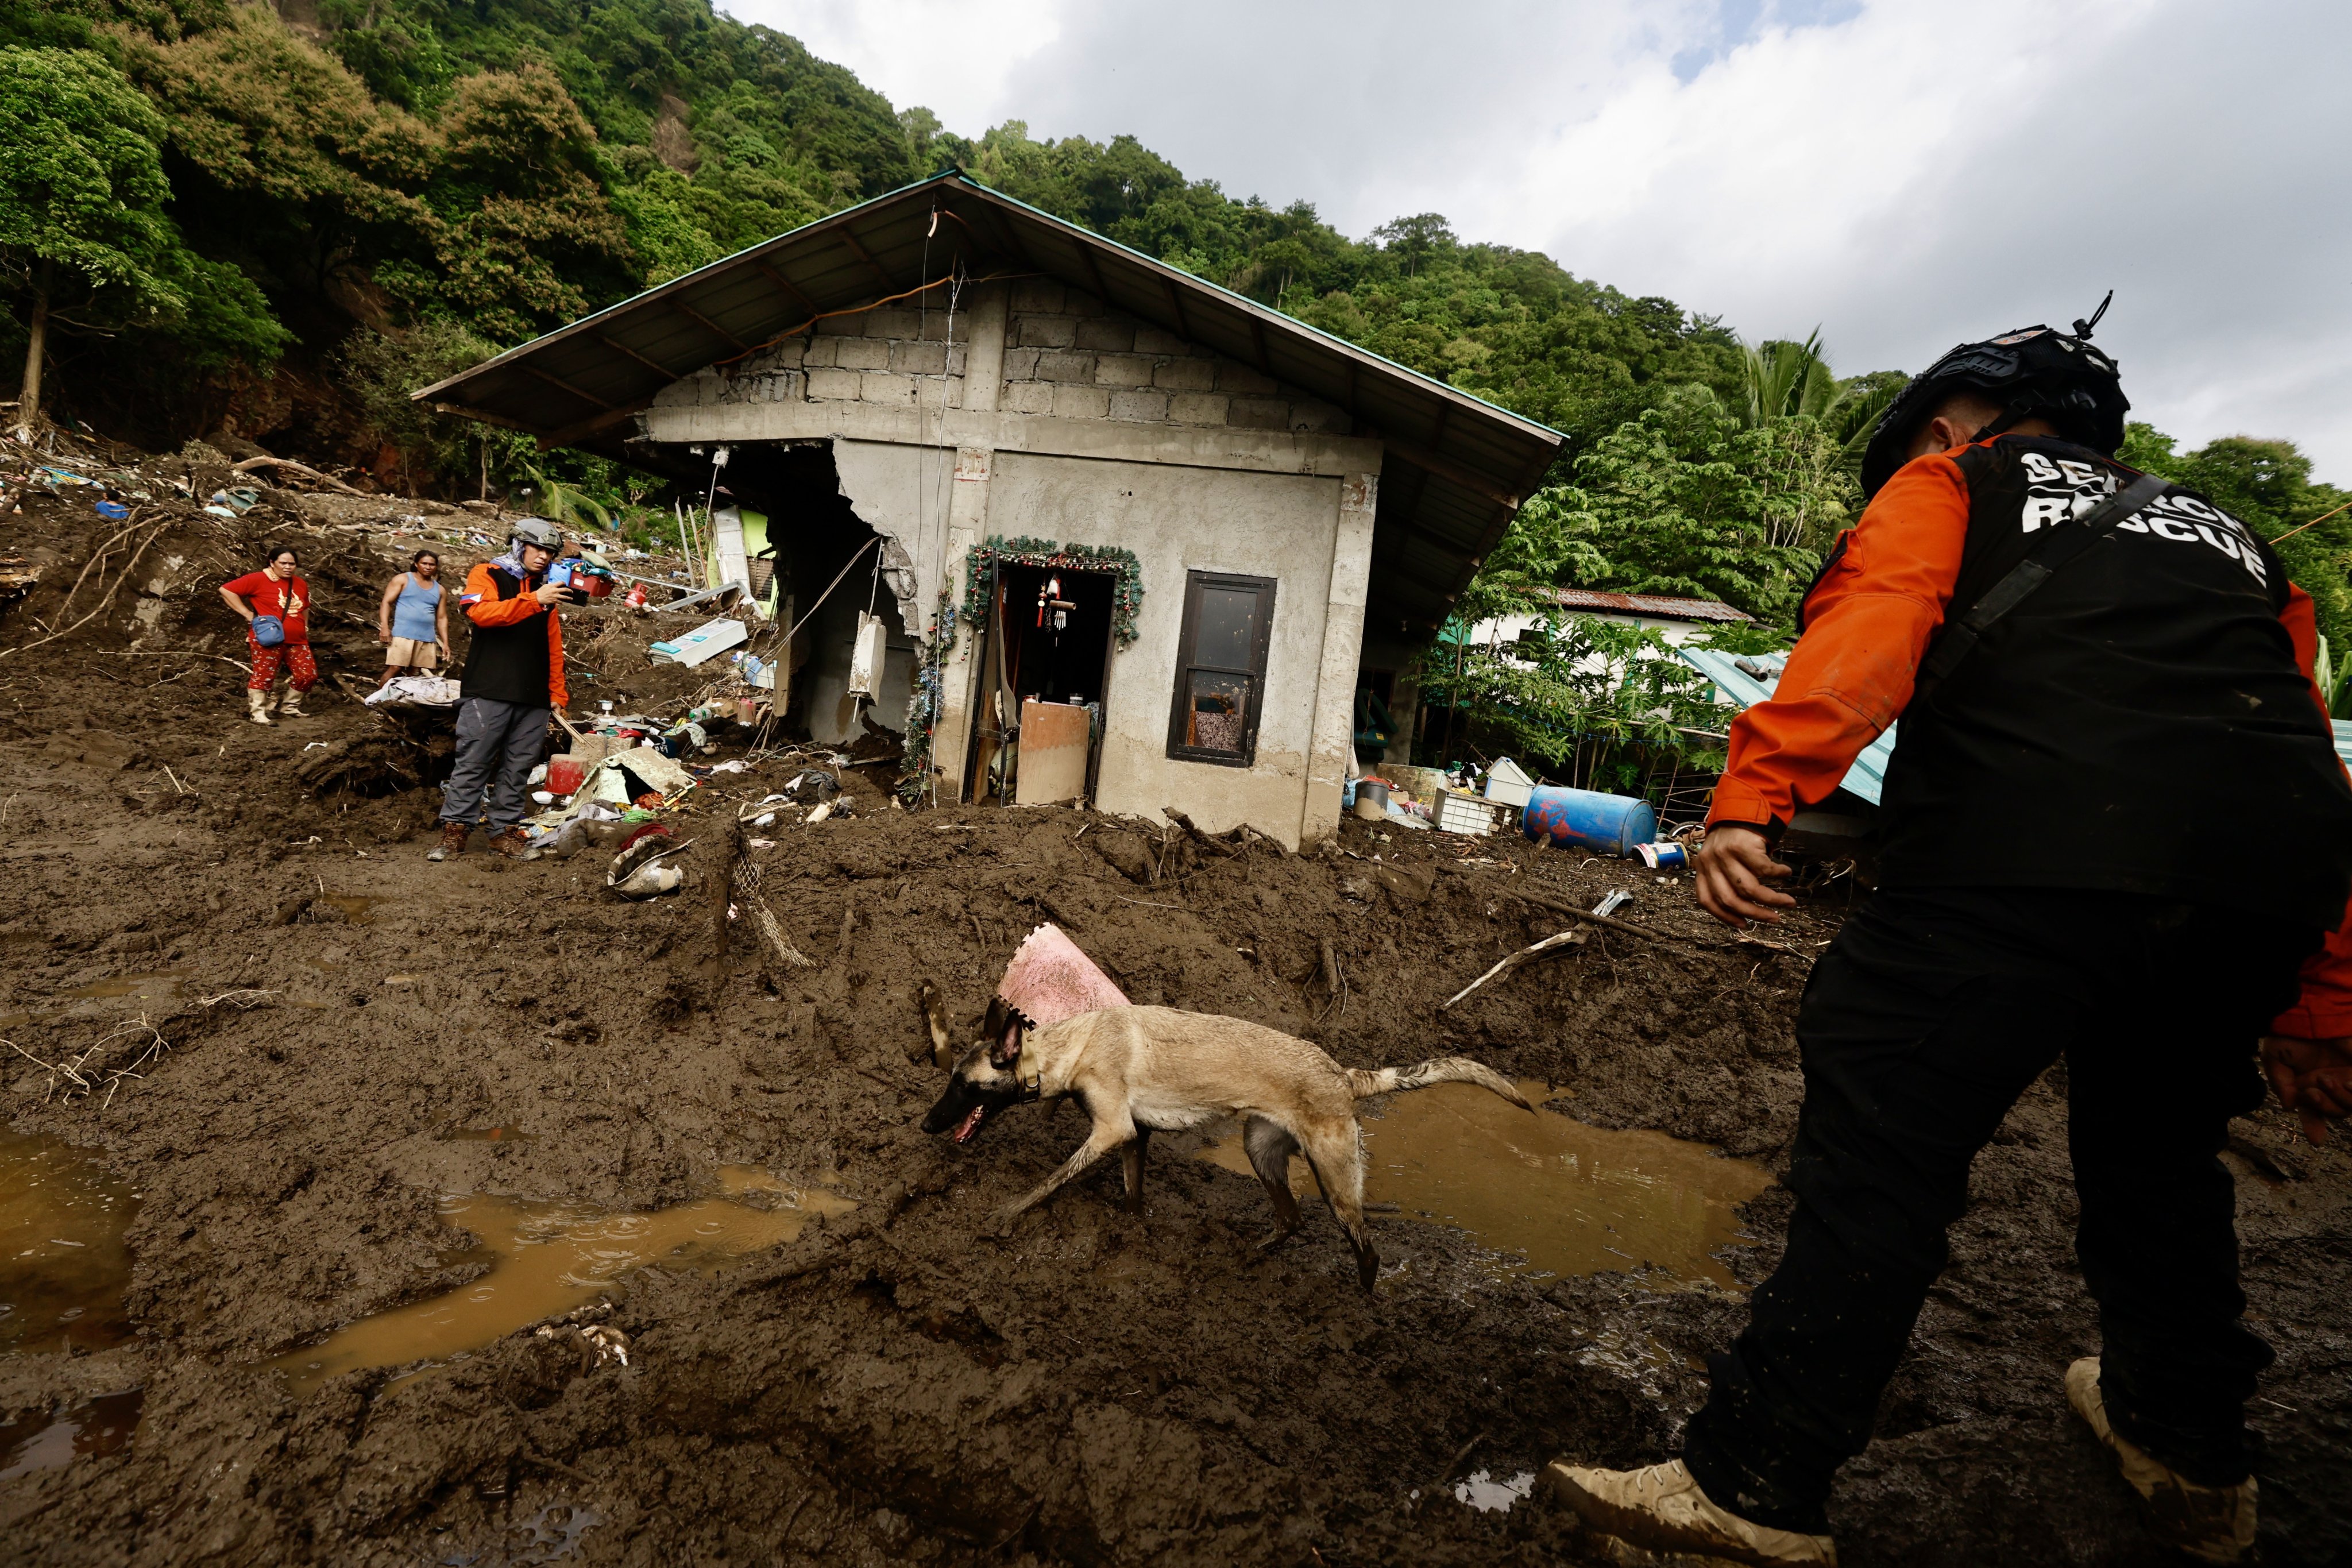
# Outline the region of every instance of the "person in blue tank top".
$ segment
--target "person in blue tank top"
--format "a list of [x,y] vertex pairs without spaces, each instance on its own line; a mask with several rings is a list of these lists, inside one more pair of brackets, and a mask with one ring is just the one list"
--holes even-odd
[[411,674],[429,676],[447,661],[449,645],[445,589],[438,580],[440,564],[436,554],[422,550],[413,557],[410,569],[389,580],[380,601],[379,640],[387,646],[386,666],[379,688],[397,677]]

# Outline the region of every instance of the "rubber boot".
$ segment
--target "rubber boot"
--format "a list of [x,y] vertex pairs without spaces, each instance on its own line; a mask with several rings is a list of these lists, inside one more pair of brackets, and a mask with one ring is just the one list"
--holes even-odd
[[2234,1563],[2243,1561],[2252,1549],[2256,1535],[2258,1487],[2252,1476],[2232,1487],[2210,1487],[2190,1481],[2114,1430],[2105,1415],[2099,1384],[2100,1358],[2087,1356],[2072,1363],[2064,1378],[2068,1403],[2103,1444],[2116,1454],[2124,1478],[2145,1500],[2156,1532],[2185,1555],[2208,1563]]
[[251,721],[267,726],[271,723],[268,708],[268,695],[266,691],[247,689],[249,715]]
[[520,826],[491,836],[489,847],[496,853],[503,858],[527,861],[534,860],[540,858],[540,851],[530,847],[528,834]]
[[278,711],[281,717],[305,717],[300,703],[303,692],[289,686],[279,700]]
[[1835,1568],[1836,1552],[1832,1539],[1761,1526],[1727,1511],[1708,1500],[1681,1459],[1629,1472],[1583,1468],[1555,1459],[1544,1474],[1556,1500],[1578,1512],[1588,1529],[1638,1547],[1776,1568],[1780,1565]]

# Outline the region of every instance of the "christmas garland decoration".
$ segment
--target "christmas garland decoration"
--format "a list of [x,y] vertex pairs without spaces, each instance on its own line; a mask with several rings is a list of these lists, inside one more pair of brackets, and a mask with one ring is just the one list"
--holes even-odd
[[1112,635],[1118,648],[1131,645],[1139,636],[1137,622],[1143,593],[1139,560],[1133,552],[1116,547],[1060,544],[1049,540],[1023,537],[1007,540],[999,535],[971,548],[966,555],[967,583],[962,618],[972,626],[983,625],[989,610],[989,586],[995,565],[1008,563],[1059,570],[1106,572],[1114,574]]
[[917,638],[918,668],[910,686],[902,756],[903,771],[895,791],[908,806],[926,804],[937,786],[931,773],[936,729],[943,706],[942,658],[955,638],[959,611],[943,583],[929,637]]

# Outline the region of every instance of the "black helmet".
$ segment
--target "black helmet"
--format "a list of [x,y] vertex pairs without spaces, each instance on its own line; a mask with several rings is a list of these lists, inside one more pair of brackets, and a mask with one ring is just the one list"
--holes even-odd
[[2003,415],[1976,435],[1996,434],[2032,416],[2047,418],[2063,438],[2111,456],[2122,446],[2129,402],[2122,391],[2116,363],[2089,343],[2092,329],[2106,308],[2105,300],[2090,320],[2075,321],[2072,336],[2042,325],[2010,331],[1985,342],[1958,346],[1906,385],[1883,415],[1865,450],[1861,476],[1864,498],[1872,497],[1902,467],[1915,433],[1943,400],[1958,391],[1979,390],[2003,405]]

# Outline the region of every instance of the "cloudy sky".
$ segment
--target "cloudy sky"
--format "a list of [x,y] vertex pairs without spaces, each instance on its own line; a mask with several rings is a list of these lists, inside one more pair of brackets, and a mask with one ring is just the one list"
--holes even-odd
[[1753,338],[1822,330],[1838,370],[1919,369],[1956,341],[2086,313],[2108,286],[2118,297],[2097,337],[2120,360],[2137,414],[2190,444],[2233,432],[2293,437],[2316,458],[2320,478],[2352,483],[2351,97],[2339,79],[2352,38],[2352,5],[2338,0],[1980,0],[1962,7],[1909,0],[1455,0],[1438,7],[1421,0],[1192,0],[1181,5],[1043,0],[720,0],[734,16],[789,31],[900,105],[925,104],[963,135],[1018,118],[1038,137],[1135,135],[1192,175],[1280,204],[1303,197],[1350,236],[1400,215],[1438,210],[1465,236],[1545,250],[1575,272],[1638,294],[1664,294]]

